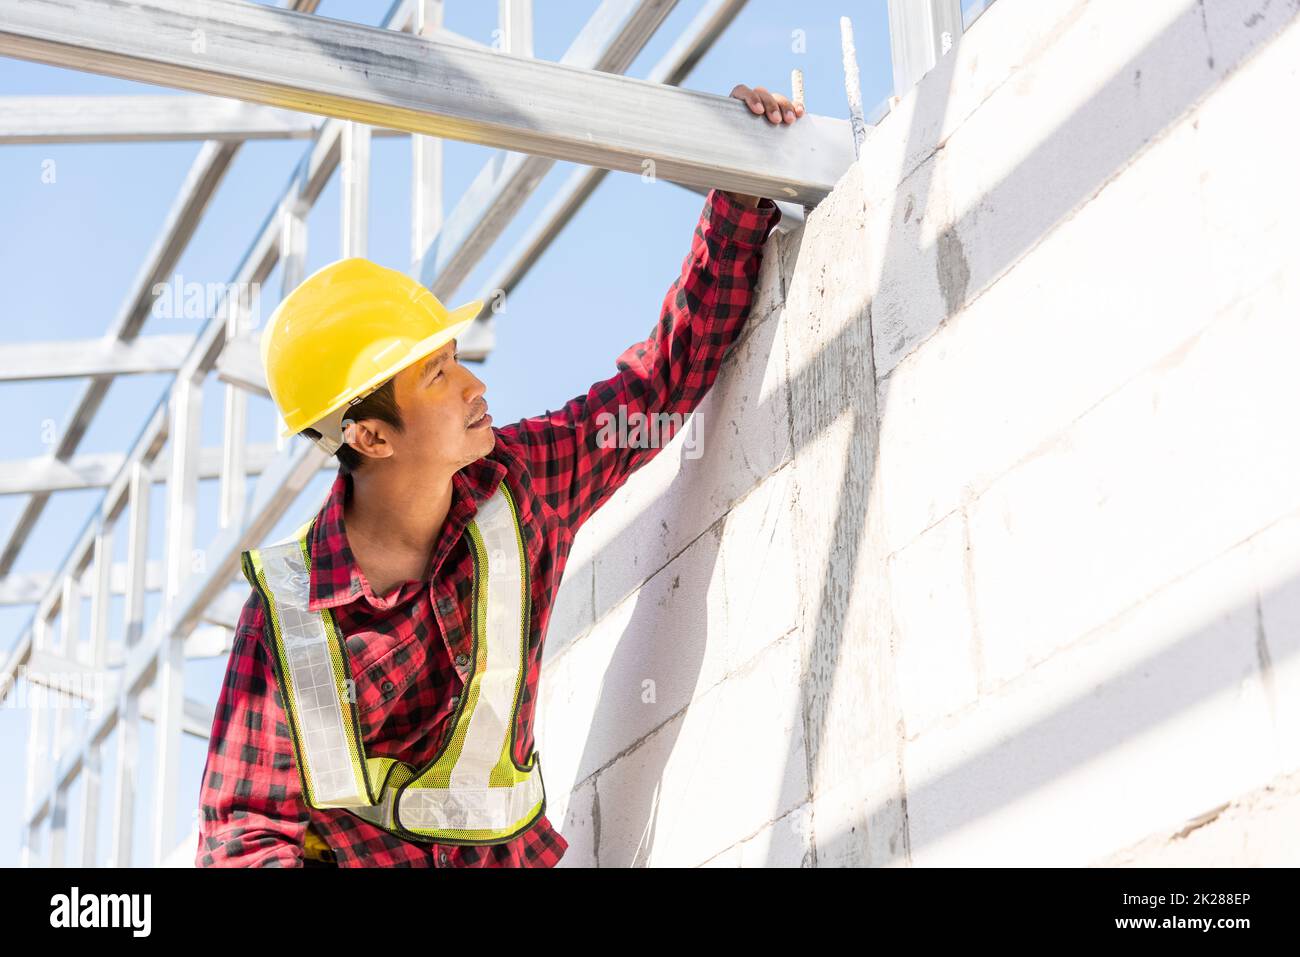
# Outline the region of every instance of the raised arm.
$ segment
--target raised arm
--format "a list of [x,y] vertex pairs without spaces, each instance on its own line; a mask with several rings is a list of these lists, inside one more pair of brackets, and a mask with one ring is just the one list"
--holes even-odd
[[[558,409],[502,427],[497,434],[525,457],[537,492],[554,508],[573,533],[638,469],[650,460],[677,430],[676,422],[697,407],[716,379],[723,358],[740,333],[750,312],[765,239],[782,214],[769,198],[750,208],[744,200],[715,188],[708,195],[680,274],[668,288],[657,322],[647,338],[628,347],[616,360],[617,374],[596,383]],[[671,416],[656,445],[645,439],[629,442],[619,433],[618,424],[649,420],[659,413]]]
[[303,843],[309,820],[285,715],[262,634],[264,618],[257,595],[251,595],[241,614],[216,711],[201,788],[199,838],[195,862],[198,867],[303,867]]

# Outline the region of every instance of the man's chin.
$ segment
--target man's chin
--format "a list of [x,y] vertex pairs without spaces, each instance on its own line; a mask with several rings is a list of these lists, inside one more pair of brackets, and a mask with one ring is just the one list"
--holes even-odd
[[496,442],[496,437],[494,429],[491,425],[485,429],[475,430],[486,434],[478,437],[479,441],[476,444],[476,448],[477,454],[472,461],[476,461],[481,458],[489,454],[495,448]]

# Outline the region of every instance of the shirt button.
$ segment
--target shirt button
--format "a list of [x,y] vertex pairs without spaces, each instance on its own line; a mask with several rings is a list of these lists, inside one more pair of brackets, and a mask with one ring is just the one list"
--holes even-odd
[[438,599],[437,606],[440,612],[445,615],[449,615],[453,609],[453,603],[448,599],[446,597]]
[[459,700],[459,696],[453,696],[450,700],[450,705],[453,710],[455,709],[457,705]]
[[468,656],[464,654],[458,654],[455,659],[455,664],[459,667],[465,667],[468,661]]
[[442,865],[446,865],[448,862],[448,855],[444,852],[440,852],[439,856],[439,860]]
[[390,680],[385,679],[382,683],[381,687],[385,693],[389,693],[395,688],[395,684]]

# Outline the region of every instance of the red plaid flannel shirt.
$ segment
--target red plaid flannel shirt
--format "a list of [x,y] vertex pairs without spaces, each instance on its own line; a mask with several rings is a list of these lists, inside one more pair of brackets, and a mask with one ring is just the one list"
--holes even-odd
[[[650,337],[627,348],[617,360],[617,372],[559,409],[497,429],[494,451],[454,474],[452,506],[435,544],[426,581],[405,581],[383,597],[374,594],[348,547],[343,508],[352,480],[341,471],[316,519],[311,538],[310,608],[332,608],[346,643],[362,735],[368,755],[395,757],[419,767],[437,756],[473,659],[469,617],[473,564],[464,527],[504,480],[519,504],[532,570],[531,652],[516,732],[516,761],[525,762],[533,752],[533,723],[544,637],[574,535],[587,518],[660,449],[652,446],[602,448],[595,440],[605,413],[690,413],[706,395],[749,313],[764,242],[781,214],[771,199],[750,210],[717,189],[707,199],[680,275],[670,286]],[[308,826],[328,844],[338,866],[548,867],[557,864],[569,845],[544,814],[530,830],[504,845],[463,846],[405,841],[343,809],[312,810],[304,801],[285,713],[268,654],[262,606],[251,589],[238,625],[216,711],[200,793],[201,819],[196,864],[202,867],[250,866],[295,867],[304,865],[303,843]]]

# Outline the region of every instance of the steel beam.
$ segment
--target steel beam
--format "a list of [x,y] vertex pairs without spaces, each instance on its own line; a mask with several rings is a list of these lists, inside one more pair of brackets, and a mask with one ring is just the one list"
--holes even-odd
[[[222,598],[219,610],[203,616],[205,621],[211,621],[214,615],[230,616],[224,620],[206,627],[196,628],[185,641],[185,660],[202,660],[221,656],[227,653],[232,645],[232,632],[237,626],[238,615],[248,594],[232,592]],[[126,648],[116,646],[108,650],[102,663],[96,668],[78,660],[59,656],[51,652],[33,651],[19,676],[36,684],[54,687],[54,682],[42,679],[40,675],[48,673],[91,675],[122,668],[127,660]],[[245,583],[244,592],[249,591]]]
[[958,41],[963,31],[963,24],[960,0],[888,0],[888,10],[895,96],[904,96]]
[[0,97],[0,144],[118,143],[199,140],[240,142],[248,140],[285,139],[311,139],[320,120],[308,114],[218,97],[195,95],[132,95],[56,96],[52,95]]
[[[321,123],[319,116],[211,95],[122,94],[116,95],[47,95],[0,97],[0,145],[155,142],[199,140],[241,142],[251,140],[312,139]],[[470,48],[487,49],[486,45],[440,27],[427,36]],[[386,138],[408,136],[407,131],[376,128],[373,135]]]
[[[113,525],[102,525],[96,537],[91,568],[91,614],[89,640],[86,652],[86,668],[93,674],[104,674],[108,657],[108,614],[111,596],[109,590],[113,556]],[[82,865],[87,868],[96,866],[102,774],[102,755],[100,746],[92,746],[87,749],[86,770],[83,781],[81,812]],[[99,713],[112,704],[103,698],[98,698],[92,703]]]
[[500,0],[498,17],[500,38],[499,49],[513,56],[533,57],[533,19],[532,0]]
[[[25,793],[25,808],[29,809],[33,806],[37,792],[48,787],[44,770],[50,765],[40,758],[45,746],[51,714],[49,708],[40,707],[28,709],[29,718],[26,757]],[[22,829],[23,841],[20,860],[22,866],[29,867],[34,865],[40,852],[40,834],[36,828],[25,824]],[[33,623],[32,637],[30,641],[33,655],[48,653],[50,622],[45,617],[38,617]],[[6,669],[6,688],[11,687],[12,673]]]
[[340,218],[341,232],[340,250],[343,258],[365,257],[367,253],[369,221],[369,185],[371,146],[370,128],[366,124],[350,121],[344,123],[340,148],[341,212]]
[[26,381],[93,376],[110,376],[134,374],[174,373],[193,342],[193,336],[183,335],[143,335],[130,341],[102,337],[97,339],[4,343],[4,355],[0,359],[0,382]]
[[[219,521],[222,528],[237,524],[244,504],[247,475],[247,392],[236,385],[227,384],[220,480],[220,510]],[[228,310],[228,340],[242,334],[248,324],[248,317],[244,308]],[[197,453],[196,480],[202,476],[201,461],[204,450],[200,447]]]
[[[167,488],[165,555],[166,574],[161,619],[172,619],[183,584],[199,570],[194,567],[198,456],[202,422],[202,375],[182,368],[172,389],[168,441],[173,453]],[[177,813],[176,800],[184,701],[184,633],[170,630],[159,644],[156,659],[157,678],[153,686],[157,702],[154,750],[154,818],[153,864],[158,865],[172,846]],[[85,747],[88,755],[95,749],[92,741]]]
[[[116,453],[83,453],[62,461],[48,456],[0,461],[0,495],[47,493],[108,487],[125,463],[126,454]],[[245,446],[244,465],[247,474],[258,475],[279,452],[272,443],[258,443]],[[216,446],[201,449],[199,461],[199,478],[204,481],[221,477],[222,449]],[[164,452],[153,464],[149,472],[150,481],[156,483],[165,481],[170,456]],[[23,574],[7,576],[0,584],[0,592],[4,591],[6,581],[22,580]]]
[[[241,576],[240,580],[225,591],[206,608],[202,611],[201,620],[205,622],[218,625],[231,632],[237,629],[242,610],[251,593],[246,581]],[[187,645],[187,657],[212,657],[207,646],[196,645],[192,646]]]
[[[144,462],[134,461],[126,466],[126,519],[128,523],[128,589],[125,603],[123,649],[129,655],[142,638],[148,559],[151,485]],[[111,860],[119,867],[129,867],[133,851],[134,815],[139,757],[140,697],[132,694],[120,695],[115,713],[119,716],[118,756],[115,782],[114,817],[116,822]]]
[[[181,704],[179,719],[179,729],[183,734],[204,740],[209,740],[215,712],[215,706],[192,698],[185,698]],[[153,688],[148,688],[141,693],[139,702],[140,718],[151,722],[158,726],[158,696]]]
[[[81,603],[80,590],[72,575],[63,578],[58,644],[54,648],[54,654],[63,657],[75,654],[79,632]],[[50,867],[62,867],[65,863],[69,788],[56,779],[53,783],[51,823]],[[65,696],[57,696],[50,756],[54,768],[71,751],[75,736]],[[88,748],[84,749],[77,747],[76,751],[80,762],[92,751]]]
[[[29,686],[46,689],[51,695],[93,706],[100,701],[88,688],[93,679],[105,676],[105,670],[93,668],[85,662],[49,654],[35,655],[23,677]],[[205,740],[209,738],[215,710],[213,705],[191,698],[186,698],[182,707],[183,733]],[[150,722],[156,721],[156,695],[153,689],[145,689],[140,697],[141,711],[139,717]],[[111,679],[105,701],[111,705],[116,699],[118,679]],[[204,633],[220,631],[222,629],[204,629]],[[84,861],[82,866],[95,866],[89,861]]]
[[25,605],[35,604],[41,601],[55,580],[55,576],[48,572],[34,572],[30,573],[15,573],[0,581],[0,606]]
[[[260,344],[256,333],[241,335],[229,339],[218,358],[215,368],[217,378],[226,384],[269,399],[270,394],[260,356]],[[305,231],[305,221],[287,217],[282,235],[289,242],[297,234]],[[297,265],[301,260],[293,258],[285,260],[287,272],[298,273]],[[285,287],[293,288],[286,280]],[[300,276],[293,285],[302,280]]]
[[[796,200],[811,206],[825,196],[854,159],[848,121],[807,114],[796,127],[770,128],[728,96],[669,88],[640,80],[493,52],[230,0],[31,0],[7,11],[0,25],[0,54],[276,106],[640,174],[652,163],[658,179]],[[195,29],[204,37],[201,52],[195,52]]]
[[[412,163],[411,207],[412,211],[411,238],[411,271],[418,274],[418,264],[423,253],[442,226],[443,218],[443,144],[440,138],[413,134],[411,138]],[[415,19],[411,32],[418,37],[430,37],[442,26],[444,14],[444,0],[416,0]]]

